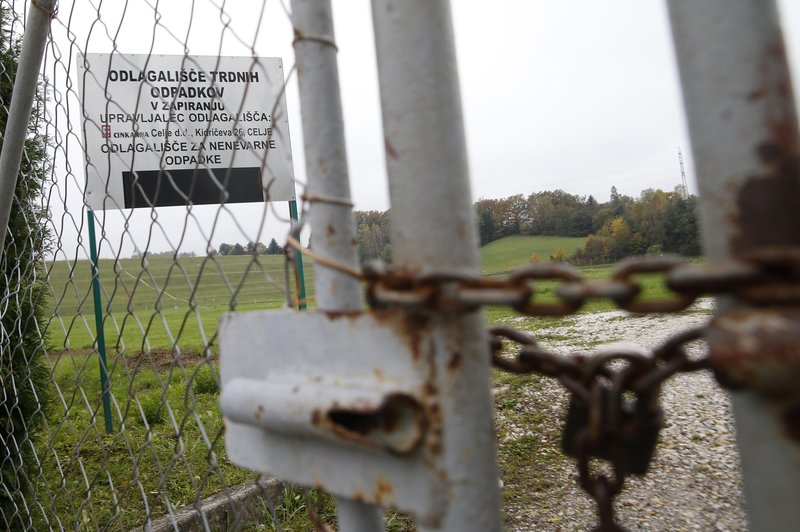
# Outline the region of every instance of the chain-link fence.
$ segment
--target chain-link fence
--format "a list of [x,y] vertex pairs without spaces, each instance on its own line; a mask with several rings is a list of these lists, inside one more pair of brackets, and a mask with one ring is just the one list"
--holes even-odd
[[[217,406],[219,391],[217,320],[223,311],[298,307],[313,299],[313,271],[298,277],[282,249],[303,185],[293,178],[284,80],[292,78],[292,24],[278,1],[233,6],[211,2],[59,2],[53,9],[48,2],[3,2],[0,50],[0,129],[5,147],[10,145],[7,126],[14,84],[25,70],[38,74],[38,68],[21,59],[23,35],[38,11],[49,24],[41,75],[37,77],[34,108],[27,130],[3,259],[2,384],[0,527],[12,529],[122,529],[181,526],[193,520],[208,528],[243,521],[281,526],[280,512],[291,513],[307,503],[298,494],[283,495],[281,485],[254,483],[255,475],[231,464],[225,456],[223,422]],[[258,57],[267,50],[289,62]],[[208,510],[215,499],[225,512]]]
[[[665,419],[658,398],[663,383],[675,375],[711,368],[720,382],[749,390],[740,400],[744,473],[759,480],[763,462],[783,492],[796,493],[797,387],[798,256],[794,202],[773,210],[773,202],[797,195],[797,129],[775,10],[743,1],[706,11],[675,0],[670,5],[696,157],[705,178],[705,245],[710,265],[697,268],[667,257],[633,260],[613,269],[610,280],[587,279],[565,265],[537,264],[511,271],[505,279],[480,277],[448,2],[374,0],[373,10],[392,209],[392,268],[360,266],[356,261],[330,3],[304,0],[250,4],[196,0],[169,2],[53,2],[40,0],[0,5],[0,186],[0,214],[8,219],[0,277],[0,525],[10,529],[323,529],[336,518],[341,529],[496,530],[500,525],[501,505],[492,420],[491,363],[511,374],[553,376],[571,393],[562,448],[577,460],[579,483],[596,502],[601,530],[619,530],[613,503],[627,476],[647,473]],[[681,312],[703,295],[720,295],[723,314],[709,325],[673,336],[654,349],[564,355],[543,348],[532,337],[507,327],[484,333],[482,307],[508,307],[529,318],[570,315],[598,299],[637,314]],[[750,496],[752,522],[785,527],[796,510],[791,498]],[[303,143],[290,125],[285,93],[297,90],[303,103]],[[291,133],[302,146],[309,183],[295,181]],[[302,490],[236,466],[234,462],[318,490]],[[686,345],[704,339],[711,349],[701,356],[687,354]],[[745,34],[749,60],[737,59],[739,36]],[[648,297],[648,275],[664,298]],[[725,76],[742,71],[744,90]],[[704,78],[711,62],[726,75]],[[513,358],[502,346],[509,341],[519,345]],[[754,437],[770,419],[769,438]],[[721,60],[693,53],[711,49]],[[268,315],[243,311],[282,310]]]

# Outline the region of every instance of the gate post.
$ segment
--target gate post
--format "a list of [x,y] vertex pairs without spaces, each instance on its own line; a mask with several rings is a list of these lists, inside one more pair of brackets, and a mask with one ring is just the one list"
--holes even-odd
[[[297,66],[305,146],[306,168],[308,177],[307,198],[312,204],[309,216],[314,250],[321,255],[336,262],[357,269],[357,260],[347,164],[338,70],[331,5],[330,0],[292,0],[292,18],[295,34],[294,46]],[[362,307],[359,280],[320,263],[314,262],[316,302],[318,309],[328,311],[356,310]],[[383,530],[383,513],[380,508],[342,497],[336,499],[339,530],[351,532]]]
[[6,125],[6,129],[3,133],[3,149],[0,155],[0,259],[2,259],[7,228],[9,221],[20,166],[39,77],[39,72],[49,32],[50,20],[54,15],[55,0],[42,0],[30,3],[28,16]]
[[[700,192],[700,218],[706,256],[712,264],[764,248],[783,250],[800,247],[800,145],[796,113],[776,5],[770,0],[707,0],[702,2],[670,0],[669,8]],[[751,391],[740,391],[732,395],[751,529],[756,530],[795,530],[800,517],[797,495],[800,491],[800,441],[789,436],[785,407]],[[723,311],[736,308],[750,312],[744,301],[728,298],[719,302]],[[789,364],[798,351],[798,347],[785,344],[781,363]],[[760,350],[750,353],[741,353],[757,358]],[[756,343],[765,340],[754,336]]]
[[[388,175],[390,188],[392,244],[395,266],[415,270],[454,270],[474,274],[479,273],[479,257],[469,181],[465,138],[449,2],[445,0],[372,0]],[[436,372],[442,411],[444,473],[449,490],[446,516],[439,529],[453,531],[491,531],[500,529],[500,504],[492,405],[488,346],[482,311],[469,312],[435,312]]]

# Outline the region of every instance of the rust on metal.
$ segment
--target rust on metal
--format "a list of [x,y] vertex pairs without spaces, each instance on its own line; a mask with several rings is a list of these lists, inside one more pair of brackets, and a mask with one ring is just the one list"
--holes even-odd
[[432,455],[437,455],[441,453],[442,449],[442,416],[441,409],[436,392],[436,387],[428,382],[430,388],[427,393],[426,399],[427,425],[426,447]]
[[394,488],[391,482],[387,479],[379,477],[375,479],[375,489],[372,500],[376,501],[380,505],[385,504],[385,501],[392,501],[394,497]]
[[428,423],[424,407],[414,398],[406,394],[397,393],[387,396],[383,403],[376,408],[357,404],[353,405],[334,404],[324,415],[317,409],[312,414],[311,424],[328,429],[346,441],[378,448],[397,454],[409,454],[419,447],[425,436]]
[[[789,76],[786,70],[786,51],[781,37],[777,34],[764,49],[760,59],[758,87],[747,97],[750,103],[763,109],[763,121],[767,136],[752,148],[761,166],[760,172],[749,176],[739,189],[737,197],[739,235],[731,243],[733,255],[766,245],[790,245],[800,243],[800,236],[797,229],[800,224],[800,167],[799,160],[800,138]],[[780,202],[780,208],[776,208],[776,202]]]
[[795,397],[800,398],[800,350],[800,307],[778,308],[737,308],[715,317],[705,331],[710,351],[709,358],[711,366],[720,382],[727,387],[752,389],[767,397],[782,399]]
[[393,325],[399,336],[407,340],[414,360],[418,361],[422,358],[425,347],[424,343],[429,339],[428,330],[430,323],[429,317],[423,313],[399,313],[394,309],[380,309],[372,311],[372,314],[378,322]]
[[389,141],[388,137],[385,137],[385,149],[387,154],[391,159],[395,159],[395,160],[399,158],[399,154],[398,153],[394,148],[390,141]]
[[328,311],[322,312],[326,317],[332,321],[340,319],[345,319],[354,320],[364,315],[365,313],[364,311],[356,310],[340,310],[336,311]]
[[[778,145],[765,143],[756,148],[767,172],[763,175],[751,176],[740,189],[737,200],[740,217],[750,222],[739,224],[740,233],[733,243],[735,253],[765,245],[782,245],[798,243],[798,228],[800,224],[800,166],[796,155],[784,153]],[[782,206],[779,210],[775,208],[775,198],[781,198]]]

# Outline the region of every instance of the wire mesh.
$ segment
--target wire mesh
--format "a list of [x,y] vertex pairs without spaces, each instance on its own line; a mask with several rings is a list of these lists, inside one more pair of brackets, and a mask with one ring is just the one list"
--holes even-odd
[[[255,475],[231,464],[225,457],[223,423],[217,405],[219,381],[215,332],[218,317],[225,311],[296,307],[302,296],[281,245],[291,223],[286,201],[227,202],[225,186],[240,159],[257,159],[262,171],[277,163],[275,142],[289,145],[288,127],[248,132],[257,126],[241,116],[252,85],[252,72],[262,72],[262,57],[283,57],[285,80],[292,82],[292,26],[285,6],[278,2],[240,3],[188,0],[172,2],[60,2],[51,26],[2,263],[0,396],[0,527],[11,529],[88,529],[179,528],[191,520],[206,529],[260,523],[260,527],[278,529],[307,503],[300,493],[274,483],[254,485]],[[125,64],[125,72],[159,71],[165,56],[176,57],[182,71],[202,72],[218,90],[204,92],[213,109],[225,108],[227,129],[221,134],[211,113],[196,112],[197,131],[184,132],[183,142],[227,141],[235,153],[230,161],[211,156],[173,165],[163,147],[170,120],[155,127],[148,120],[159,113],[144,103],[147,97],[172,113],[179,102],[202,102],[183,93],[153,93],[155,87],[190,87],[198,84],[143,79],[130,82],[138,97],[126,98],[109,86],[109,73],[87,59],[87,54],[136,54],[145,64]],[[125,208],[109,186],[93,190],[102,197],[89,199],[93,175],[113,180],[122,172],[133,172],[132,191],[149,198],[138,177],[137,158],[109,152],[105,160],[91,157],[93,137],[103,137],[105,145],[138,146],[157,153],[152,185],[176,194],[184,205]],[[12,1],[1,5],[2,37],[0,48],[0,142],[3,138],[18,61],[26,15],[37,3]],[[239,77],[239,98],[224,100],[221,89],[233,92],[198,56],[205,57],[222,72],[234,56],[251,76]],[[192,188],[180,188],[176,169],[188,171],[188,184],[211,183],[215,203],[188,201]],[[259,112],[269,113],[272,124],[288,121],[278,104],[287,87],[280,81],[272,101],[257,101]],[[239,504],[242,489],[264,495],[256,506]],[[207,510],[210,497],[225,504],[224,522]],[[102,100],[103,114],[89,113],[93,98]],[[262,185],[267,200],[274,185],[270,180]],[[314,285],[310,269],[304,276],[309,287]]]

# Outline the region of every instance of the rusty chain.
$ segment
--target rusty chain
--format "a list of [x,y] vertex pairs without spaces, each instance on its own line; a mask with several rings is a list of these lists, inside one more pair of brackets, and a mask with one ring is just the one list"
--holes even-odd
[[[587,280],[567,264],[533,264],[514,271],[501,280],[454,272],[412,272],[368,264],[360,274],[367,282],[367,299],[372,308],[399,307],[410,310],[471,311],[486,305],[507,306],[526,316],[565,316],[576,312],[591,300],[608,299],[621,309],[636,313],[675,313],[686,309],[702,296],[726,295],[753,307],[778,306],[800,303],[800,249],[766,248],[741,256],[738,261],[707,266],[692,265],[677,256],[632,258],[619,264],[609,280]],[[519,374],[538,374],[557,379],[571,394],[562,441],[562,450],[577,460],[579,484],[597,503],[600,531],[626,530],[615,521],[613,502],[628,475],[645,475],[653,456],[664,417],[658,400],[662,383],[676,374],[704,369],[714,369],[721,384],[726,380],[715,369],[712,356],[692,360],[687,354],[685,345],[706,338],[707,326],[678,333],[650,353],[633,350],[600,351],[590,355],[575,353],[567,357],[543,350],[530,335],[501,327],[490,331],[493,364],[500,369]],[[660,274],[663,284],[674,296],[662,299],[648,299],[637,275]],[[541,302],[536,283],[555,282],[555,301]],[[515,359],[500,355],[505,340],[519,345]],[[610,466],[610,472],[593,472],[592,462],[599,459]]]
[[[607,531],[625,530],[614,520],[613,499],[621,491],[626,475],[645,475],[654,453],[663,419],[663,412],[658,403],[660,389],[663,382],[677,373],[709,368],[709,358],[693,359],[688,356],[685,345],[703,338],[704,327],[687,330],[671,338],[651,353],[630,349],[601,350],[591,355],[576,353],[566,356],[544,350],[533,338],[522,332],[506,328],[495,328],[490,331],[493,365],[506,371],[519,374],[538,374],[556,379],[572,394],[562,440],[562,451],[577,460],[579,485],[596,501],[600,523],[596,530]],[[592,472],[592,459],[602,459],[610,465],[612,475]],[[519,345],[515,358],[506,358],[501,355],[504,339]]]
[[[744,255],[737,261],[713,265],[692,265],[676,256],[640,257],[620,262],[610,279],[586,280],[571,266],[561,263],[535,263],[513,271],[503,279],[488,278],[456,271],[415,272],[399,269],[388,269],[380,264],[367,264],[359,275],[367,281],[367,300],[373,308],[390,306],[417,309],[468,311],[487,305],[507,306],[527,316],[564,316],[576,312],[591,300],[610,300],[620,308],[634,313],[669,313],[685,310],[701,296],[721,294],[733,295],[738,299],[755,305],[796,302],[800,300],[800,250],[766,248]],[[651,301],[645,297],[643,286],[635,277],[645,274],[660,274],[664,284],[675,296]],[[540,302],[541,295],[536,292],[536,282],[554,281],[556,302]]]

